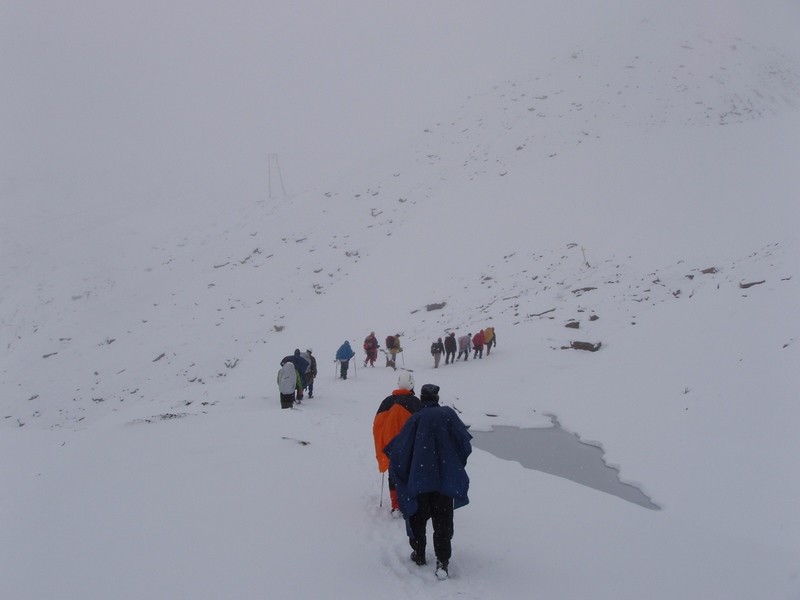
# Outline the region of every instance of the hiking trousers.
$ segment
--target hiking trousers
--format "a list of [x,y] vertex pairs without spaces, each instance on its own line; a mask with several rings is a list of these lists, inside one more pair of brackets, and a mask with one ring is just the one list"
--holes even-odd
[[411,534],[409,540],[410,545],[417,555],[425,556],[427,522],[431,519],[433,526],[433,542],[436,558],[441,561],[449,561],[451,554],[451,542],[454,532],[453,517],[454,507],[453,498],[436,492],[429,492],[417,496],[418,508],[416,512],[408,518],[409,529]]

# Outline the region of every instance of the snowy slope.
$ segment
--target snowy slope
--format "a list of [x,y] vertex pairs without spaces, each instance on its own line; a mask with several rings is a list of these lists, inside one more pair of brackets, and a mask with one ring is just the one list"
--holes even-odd
[[[575,3],[504,4],[501,11],[471,3],[453,20],[453,5],[364,6],[352,1],[336,12],[312,1],[288,9],[242,4],[222,13],[205,4],[181,30],[175,8],[100,12],[95,26],[65,12],[60,22],[20,3],[7,9],[17,26],[9,40],[50,35],[63,54],[27,50],[1,64],[16,81],[32,78],[31,90],[50,89],[49,66],[86,77],[86,87],[53,87],[71,119],[62,121],[40,95],[22,120],[1,114],[15,144],[4,147],[0,300],[2,413],[0,502],[7,542],[0,557],[0,596],[11,598],[428,597],[797,598],[800,539],[796,402],[798,263],[796,156],[800,155],[800,50],[793,36],[800,14],[792,3],[725,2],[708,5],[619,2],[593,10]],[[392,369],[358,369],[346,383],[334,377],[333,353],[346,338],[357,348],[367,332],[404,334],[403,363],[421,383],[435,382],[472,428],[551,426],[551,418],[605,451],[605,459],[660,506],[658,512],[476,450],[469,462],[472,504],[457,512],[452,579],[444,585],[410,563],[402,525],[388,517],[369,433],[374,410],[397,380]],[[280,411],[274,377],[282,356],[312,346],[320,364],[317,394],[295,411]],[[494,324],[500,342],[490,357],[433,370],[427,347],[448,330],[472,332]],[[104,156],[116,134],[104,130],[102,115],[116,115],[114,99],[132,80],[158,112],[139,104],[114,124],[131,144],[123,159]],[[80,60],[108,43],[104,22],[126,40],[148,32],[155,44],[140,51],[153,73],[137,70],[133,46],[107,54],[101,76],[86,70]],[[264,139],[281,142],[289,196],[267,197]],[[256,108],[276,79],[257,74],[279,45],[285,59],[276,73],[299,78],[296,87]],[[186,122],[169,118],[183,109],[193,85],[214,75],[222,88],[196,96]],[[77,101],[88,90],[106,90],[99,115]],[[595,354],[568,349],[571,341],[603,342]],[[157,48],[182,59],[169,69],[154,59]],[[302,69],[327,95],[299,81]],[[24,105],[25,88],[18,88],[11,107]],[[262,38],[256,23],[274,23]]]

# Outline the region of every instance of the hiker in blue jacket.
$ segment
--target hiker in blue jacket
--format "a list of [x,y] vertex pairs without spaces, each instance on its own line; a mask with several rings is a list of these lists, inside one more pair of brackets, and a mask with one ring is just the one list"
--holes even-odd
[[439,578],[447,578],[451,549],[451,540],[454,532],[453,510],[468,504],[469,477],[464,469],[471,451],[471,433],[451,407],[439,405],[439,386],[425,383],[420,390],[421,408],[408,419],[400,432],[383,450],[390,460],[389,471],[396,484],[401,511],[406,519],[409,542],[412,548],[411,560],[420,565],[426,564],[425,552],[427,521],[432,519],[434,549],[437,560],[436,573]]
[[339,348],[336,353],[335,360],[340,363],[340,375],[341,379],[346,380],[347,378],[347,373],[349,366],[349,361],[355,356],[355,352],[352,349],[348,340],[346,340]]

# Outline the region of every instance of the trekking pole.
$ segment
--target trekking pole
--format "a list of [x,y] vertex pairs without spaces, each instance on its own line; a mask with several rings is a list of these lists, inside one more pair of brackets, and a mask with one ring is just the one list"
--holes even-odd
[[357,360],[353,360],[354,364],[354,377],[357,378]]
[[383,502],[384,481],[385,477],[385,472],[382,473],[381,487],[381,491],[379,507],[382,508]]

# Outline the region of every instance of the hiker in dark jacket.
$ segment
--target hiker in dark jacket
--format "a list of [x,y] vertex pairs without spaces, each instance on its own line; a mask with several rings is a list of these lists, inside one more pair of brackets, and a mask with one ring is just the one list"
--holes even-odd
[[386,363],[386,367],[391,367],[396,370],[397,369],[396,360],[397,354],[402,352],[403,350],[400,344],[400,333],[387,336],[385,341]]
[[340,364],[340,375],[341,379],[346,380],[347,378],[347,373],[349,366],[349,362],[355,355],[355,354],[350,345],[349,341],[346,340],[339,348],[336,353],[335,358]]
[[450,332],[445,338],[444,342],[445,352],[445,365],[455,361],[457,347],[457,343],[455,335],[455,332]]
[[469,479],[465,468],[471,449],[471,435],[453,408],[439,405],[439,386],[426,384],[421,387],[421,408],[408,419],[400,432],[383,450],[390,460],[389,471],[396,484],[400,507],[406,519],[409,542],[413,550],[410,558],[418,565],[426,564],[425,551],[427,520],[433,521],[433,542],[437,563],[437,576],[446,578],[451,554],[451,541],[453,534],[453,510],[468,504]]
[[437,338],[439,339],[431,344],[431,353],[434,359],[434,368],[438,368],[442,355],[445,351],[445,348],[441,338]]
[[302,357],[299,349],[295,349],[294,354],[284,357],[280,364],[282,365],[286,362],[292,362],[300,376],[301,382],[301,386],[297,395],[297,402],[301,401],[303,397],[303,391],[306,386],[306,382],[305,375],[310,365],[308,361]]
[[315,358],[312,353],[312,349],[308,348],[304,353],[301,353],[301,357],[305,359],[309,364],[305,374],[305,383],[309,398],[313,398],[314,385],[314,381],[317,375],[317,363]]

